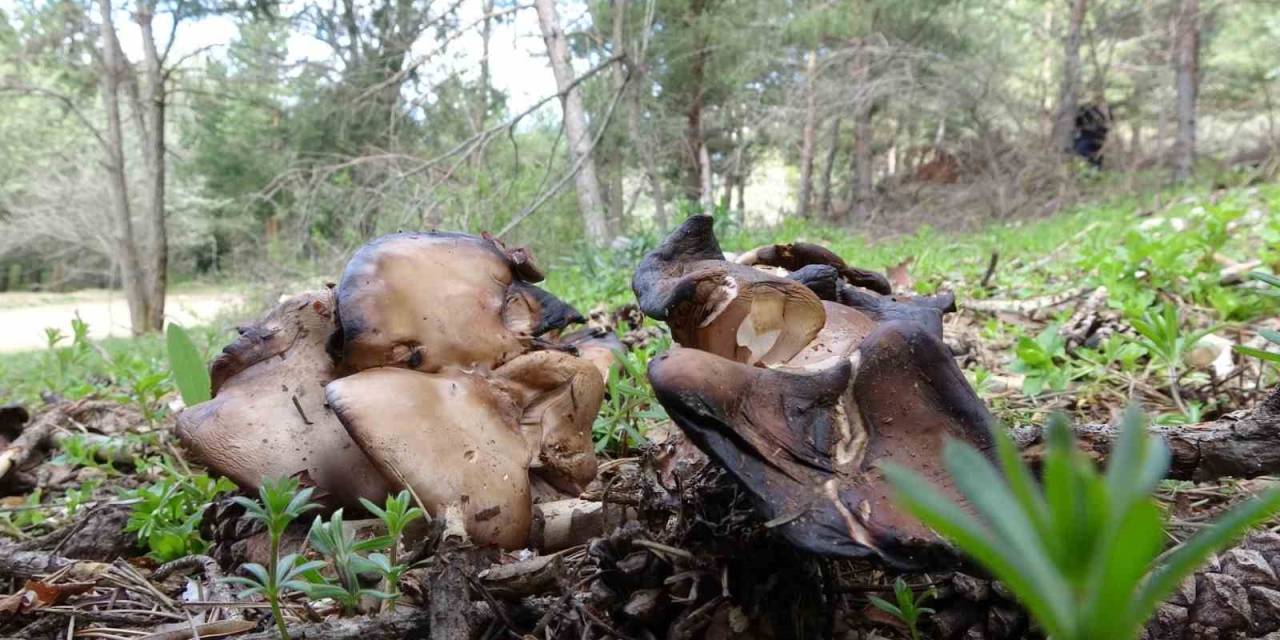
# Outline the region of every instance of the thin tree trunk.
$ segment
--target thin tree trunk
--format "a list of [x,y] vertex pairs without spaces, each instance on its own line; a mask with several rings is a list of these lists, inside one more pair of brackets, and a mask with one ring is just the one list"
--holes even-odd
[[823,217],[828,219],[832,218],[832,182],[839,144],[839,137],[842,120],[839,116],[833,118],[830,135],[828,137],[829,142],[822,181],[820,212]]
[[[610,235],[615,237],[621,233],[625,226],[626,207],[623,182],[626,163],[626,152],[628,147],[621,135],[614,137],[616,146],[607,161],[609,185],[607,191],[608,216],[607,223]],[[613,0],[611,44],[614,52],[619,53],[625,50],[625,38],[623,30],[625,13],[625,0]],[[619,64],[614,66],[612,76],[615,91],[627,91],[626,66]]]
[[1063,151],[1071,150],[1080,83],[1080,49],[1084,19],[1087,12],[1087,0],[1072,0],[1072,6],[1065,43],[1062,74],[1057,111],[1055,117],[1053,133],[1054,144]]
[[147,325],[147,290],[141,277],[138,248],[134,237],[125,166],[123,129],[119,104],[121,80],[126,70],[122,62],[122,54],[117,43],[110,0],[99,0],[102,36],[102,67],[100,81],[100,89],[107,122],[105,153],[105,164],[108,174],[108,187],[112,205],[116,258],[120,267],[122,281],[130,313],[131,327],[134,334],[143,334]]
[[139,1],[136,17],[142,33],[144,60],[144,71],[147,81],[145,96],[146,146],[143,153],[148,174],[149,200],[147,208],[148,248],[143,269],[148,293],[146,330],[163,330],[167,274],[168,248],[166,222],[166,197],[165,128],[166,96],[164,75],[152,28],[152,19],[154,15],[154,3],[148,0]]
[[483,6],[484,16],[481,30],[482,46],[479,74],[479,88],[480,92],[475,119],[478,130],[484,130],[489,108],[490,63],[489,65],[490,44],[492,33],[492,15],[494,8],[495,0],[483,0]]
[[[1051,102],[1053,57],[1051,47],[1045,47],[1040,70],[1041,90],[1041,135],[1051,139],[1054,131],[1055,116]],[[1047,42],[1052,37],[1054,19],[1057,5],[1056,1],[1044,2],[1042,32]]]
[[873,101],[869,87],[870,75],[870,63],[865,44],[861,44],[855,54],[854,69],[854,84],[861,96],[855,109],[854,135],[851,173],[852,195],[852,211],[858,218],[865,218],[869,212],[873,184],[871,136],[872,136]]
[[810,51],[806,57],[806,101],[805,116],[802,132],[802,142],[800,160],[800,181],[796,211],[797,216],[803,218],[809,217],[812,198],[813,171],[817,121],[816,77],[817,73],[817,56],[815,51]]
[[700,203],[703,211],[709,212],[713,205],[713,201],[712,170],[709,151],[704,141],[699,150],[700,190],[702,197]]
[[592,143],[580,92],[573,84],[575,76],[571,63],[566,39],[560,25],[553,0],[535,0],[534,4],[548,53],[560,96],[569,157],[572,166],[577,167],[575,182],[578,204],[587,240],[592,245],[597,247],[604,246],[609,240],[603,203],[592,154]]
[[1198,74],[1199,24],[1199,0],[1182,0],[1177,19],[1174,53],[1177,127],[1173,163],[1173,177],[1175,181],[1184,181],[1191,178],[1194,168],[1196,140],[1196,104],[1199,80]]
[[709,55],[704,27],[700,24],[705,5],[705,0],[691,0],[689,4],[688,20],[694,27],[694,47],[690,69],[690,83],[692,91],[685,113],[685,128],[683,189],[685,198],[690,201],[705,204],[702,154],[705,149],[702,126],[702,112],[704,104],[704,74]]

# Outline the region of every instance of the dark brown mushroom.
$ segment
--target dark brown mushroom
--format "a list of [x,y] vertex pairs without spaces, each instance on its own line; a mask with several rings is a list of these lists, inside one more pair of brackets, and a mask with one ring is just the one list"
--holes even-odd
[[886,295],[844,282],[835,267],[814,264],[803,267],[791,273],[787,277],[808,287],[822,300],[835,302],[857,309],[876,321],[902,320],[920,323],[938,337],[942,337],[942,315],[956,310],[954,293],[946,292],[931,296]]
[[209,401],[187,408],[178,415],[176,432],[180,441],[196,462],[250,490],[256,489],[264,478],[305,474],[319,488],[323,499],[332,506],[359,508],[358,497],[382,502],[390,486],[356,445],[325,402],[324,387],[336,375],[324,345],[335,329],[331,293],[323,291],[298,295],[284,301],[258,323],[240,329],[240,335],[211,365],[215,396]]
[[885,295],[892,294],[891,285],[885,275],[872,271],[850,266],[839,256],[825,247],[813,243],[797,242],[796,243],[767,245],[758,247],[740,255],[736,261],[740,264],[778,267],[790,272],[794,272],[811,265],[825,265],[836,269],[839,275],[852,285]]
[[848,357],[815,363],[810,368],[780,367],[769,369],[747,366],[695,349],[676,349],[653,360],[648,374],[659,401],[689,438],[747,488],[769,525],[799,548],[830,556],[859,557],[875,553],[896,566],[930,565],[950,556],[935,534],[896,506],[876,463],[888,460],[917,471],[958,499],[941,464],[941,451],[946,438],[962,439],[990,452],[992,420],[939,340],[915,322],[886,322],[875,328]]
[[704,350],[750,364],[774,364],[785,361],[805,347],[822,328],[826,317],[820,300],[807,287],[749,266],[726,261],[713,232],[713,220],[708,216],[692,216],[672,233],[658,248],[646,255],[635,272],[632,285],[642,311],[653,318],[667,321],[678,344]]
[[348,372],[382,366],[400,366],[432,373],[447,368],[494,367],[526,351],[534,335],[550,328],[533,287],[523,285],[542,277],[524,249],[508,250],[490,239],[455,233],[398,233],[375,239],[359,249],[348,264],[336,289],[341,333],[334,354]]

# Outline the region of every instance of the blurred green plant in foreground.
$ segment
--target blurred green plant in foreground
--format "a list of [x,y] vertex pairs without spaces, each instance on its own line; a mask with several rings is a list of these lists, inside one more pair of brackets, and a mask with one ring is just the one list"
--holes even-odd
[[1164,442],[1148,434],[1143,416],[1133,408],[1127,411],[1105,473],[1100,473],[1091,459],[1078,449],[1065,417],[1055,415],[1046,429],[1047,450],[1042,469],[1042,485],[1038,485],[1008,434],[996,433],[998,465],[969,445],[953,441],[947,444],[943,459],[955,485],[970,507],[957,505],[926,480],[903,467],[883,466],[901,504],[1007,586],[1049,636],[1056,640],[1135,639],[1160,602],[1213,553],[1280,510],[1280,488],[1272,488],[1233,509],[1188,540],[1170,550],[1164,550],[1166,516],[1152,496],[1170,466],[1170,453]]

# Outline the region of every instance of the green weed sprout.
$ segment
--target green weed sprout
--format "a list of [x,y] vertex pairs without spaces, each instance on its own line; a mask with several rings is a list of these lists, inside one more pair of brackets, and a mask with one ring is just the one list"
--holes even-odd
[[228,577],[224,581],[248,587],[241,595],[261,594],[268,600],[282,640],[290,638],[281,612],[280,597],[285,589],[307,591],[308,584],[303,578],[303,574],[323,567],[325,563],[321,561],[299,562],[301,555],[294,553],[279,557],[279,547],[281,536],[288,525],[307,511],[319,507],[310,501],[313,488],[299,489],[299,482],[292,478],[265,479],[259,490],[260,502],[243,497],[235,497],[234,502],[245,508],[247,517],[261,521],[266,525],[270,541],[268,568],[252,562],[243,566],[252,577]]
[[359,500],[367,511],[382,520],[387,530],[387,535],[390,539],[389,547],[386,555],[372,553],[367,559],[378,565],[378,569],[386,578],[383,590],[394,597],[385,600],[385,608],[394,607],[395,599],[399,596],[398,581],[405,568],[398,564],[403,533],[408,524],[417,519],[425,517],[424,511],[416,507],[410,507],[411,496],[408,490],[402,490],[397,496],[388,496],[384,509],[363,498]]
[[332,598],[342,606],[344,613],[353,614],[363,596],[385,601],[395,598],[398,594],[364,588],[360,585],[359,574],[374,571],[382,573],[386,579],[390,573],[399,574],[384,555],[377,561],[361,556],[361,552],[384,549],[392,542],[390,536],[381,536],[357,542],[352,532],[343,526],[343,513],[339,508],[327,523],[318,515],[313,522],[309,535],[311,545],[330,560],[337,579],[332,581],[322,576],[320,580],[313,580],[298,587],[313,598]]
[[1132,408],[1126,414],[1105,474],[1100,474],[1093,461],[1079,451],[1064,418],[1056,415],[1048,425],[1042,488],[1036,484],[1011,439],[1001,431],[996,434],[998,467],[969,445],[953,441],[946,446],[943,459],[955,485],[968,502],[970,511],[951,501],[926,480],[905,468],[886,464],[883,470],[895,489],[899,503],[1004,583],[1054,640],[1134,639],[1156,608],[1207,557],[1280,509],[1280,488],[1273,488],[1238,506],[1182,544],[1164,553],[1164,528],[1167,518],[1151,496],[1169,467],[1170,455],[1165,443],[1148,435],[1142,415]]
[[896,605],[876,596],[869,596],[869,600],[873,606],[895,617],[904,623],[907,627],[911,640],[920,640],[918,625],[922,615],[936,613],[933,609],[921,606],[929,599],[937,594],[932,588],[923,593],[917,598],[912,590],[902,578],[898,577],[894,584]]
[[1182,399],[1178,381],[1183,354],[1193,348],[1199,340],[1217,328],[1211,327],[1187,334],[1182,333],[1181,323],[1174,306],[1165,304],[1158,311],[1147,310],[1141,318],[1132,319],[1131,324],[1141,337],[1139,341],[1155,359],[1166,367],[1172,398],[1179,411],[1185,416],[1189,413],[1188,408]]

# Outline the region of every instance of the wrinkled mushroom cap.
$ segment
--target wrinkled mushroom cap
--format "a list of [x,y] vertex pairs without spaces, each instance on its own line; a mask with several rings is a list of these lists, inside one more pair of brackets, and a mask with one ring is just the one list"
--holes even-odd
[[325,402],[324,387],[335,375],[324,345],[334,329],[331,295],[326,290],[291,297],[272,310],[263,321],[240,329],[240,337],[225,349],[212,365],[215,395],[211,400],[186,409],[178,415],[176,431],[179,440],[195,461],[249,489],[256,489],[265,478],[305,474],[318,488],[321,499],[333,506],[358,508],[361,497],[380,503],[388,493],[388,484],[350,437]]
[[479,375],[458,372],[432,374],[386,367],[371,369],[333,381],[326,388],[327,399],[354,440],[364,449],[386,477],[398,479],[413,491],[433,517],[443,517],[451,508],[460,511],[467,533],[475,543],[517,550],[528,541],[532,511],[528,470],[531,460],[529,445],[516,428],[522,411],[513,400]]
[[942,464],[942,448],[947,438],[963,439],[988,452],[991,448],[990,417],[951,360],[944,346],[918,324],[890,321],[870,332],[849,356],[806,368],[784,367],[769,369],[751,367],[693,349],[676,349],[650,362],[649,377],[658,399],[689,438],[739,480],[756,499],[757,508],[793,545],[826,555],[857,557],[874,553],[892,563],[905,566],[928,564],[949,554],[933,533],[895,505],[888,485],[876,465],[887,460],[917,471],[958,499]]
[[352,372],[380,366],[400,366],[433,373],[448,367],[493,367],[527,350],[534,334],[548,329],[540,303],[531,286],[512,286],[525,283],[520,278],[541,278],[523,249],[508,251],[492,240],[454,233],[399,233],[378,238],[359,249],[346,267],[337,289],[342,344],[336,351],[344,368]]
[[725,261],[714,235],[710,216],[693,216],[678,228],[656,249],[643,259],[635,274],[632,285],[641,309],[649,316],[667,322],[676,341],[685,346],[704,350],[748,364],[777,364],[793,356],[812,340],[823,326],[825,315],[820,299],[804,285],[750,267]]
[[492,377],[494,384],[512,398],[520,409],[518,425],[531,453],[531,470],[558,489],[571,495],[578,495],[596,477],[597,463],[591,433],[593,423],[604,397],[604,381],[593,364],[585,359],[557,351],[536,351],[516,358],[496,370]]

